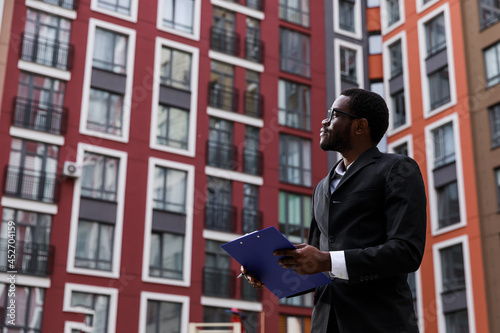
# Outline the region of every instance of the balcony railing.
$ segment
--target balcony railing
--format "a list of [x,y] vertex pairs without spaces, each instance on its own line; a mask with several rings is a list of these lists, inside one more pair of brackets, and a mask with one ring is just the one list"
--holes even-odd
[[210,29],[210,48],[215,51],[217,51],[231,55],[235,56],[239,56],[240,52],[240,35],[235,32],[219,28],[212,26]]
[[264,63],[264,53],[265,47],[263,42],[259,40],[260,41],[254,41],[247,38],[245,44],[245,58],[252,61],[260,63]]
[[25,199],[34,200],[50,203],[56,203],[59,199],[59,195],[60,181],[58,175],[54,173],[35,171],[25,169],[6,166],[4,176],[4,194],[7,196]]
[[67,9],[72,10],[77,10],[78,8],[79,1],[77,0],[40,0],[43,2],[57,6]]
[[65,107],[49,103],[45,103],[40,101],[18,97],[16,97],[13,104],[12,125],[58,135],[66,133],[68,109]]
[[243,209],[242,212],[242,233],[244,234],[252,232],[258,230],[262,229],[262,224],[263,216],[261,211],[257,211],[253,209]]
[[238,108],[238,102],[239,98],[238,90],[232,87],[225,86],[218,84],[220,83],[209,82],[208,90],[209,102],[208,100],[209,106],[223,110],[237,112]]
[[74,52],[74,46],[70,44],[61,43],[56,40],[49,40],[27,34],[23,34],[22,39],[22,44],[20,58],[23,60],[36,63],[47,66],[57,68],[63,70],[68,70],[72,69]]
[[226,232],[235,233],[236,231],[237,208],[233,206],[217,204],[207,203],[205,207],[205,228],[210,230]]
[[[8,239],[0,239],[0,268],[3,272],[10,271],[17,271],[17,273],[22,274],[41,276],[46,276],[52,273],[53,269],[55,248],[51,245],[20,241],[14,242]],[[13,253],[15,247],[15,261],[11,261],[11,257],[8,255]]]
[[263,153],[254,149],[243,149],[243,172],[248,174],[257,175],[262,175],[263,171]]
[[225,169],[234,170],[238,169],[238,154],[237,150],[235,146],[215,141],[210,141],[210,139],[207,143],[207,164],[215,167]]
[[206,296],[210,296],[226,298],[235,298],[235,286],[236,276],[235,272],[228,269],[223,269],[216,267],[205,266],[203,276],[203,294]]
[[246,115],[257,118],[261,118],[262,120],[264,113],[264,96],[250,91],[246,91],[244,94],[244,111]]

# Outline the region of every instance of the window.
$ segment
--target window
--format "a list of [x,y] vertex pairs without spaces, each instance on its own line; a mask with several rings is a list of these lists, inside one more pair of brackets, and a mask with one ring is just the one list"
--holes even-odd
[[242,233],[246,234],[257,230],[261,229],[261,215],[259,211],[259,207],[258,198],[259,187],[255,185],[248,184],[244,184],[243,212],[242,216],[243,218],[243,228]]
[[211,72],[209,88],[209,106],[228,111],[237,111],[237,91],[234,87],[234,67],[217,61],[211,61]]
[[206,240],[205,255],[205,262],[203,284],[203,294],[206,296],[210,296],[230,298],[234,296],[235,292],[233,287],[236,276],[234,272],[230,270],[231,258],[220,246],[224,243],[208,239]]
[[484,57],[485,61],[486,73],[487,86],[490,87],[499,83],[500,83],[500,42],[497,42],[496,44],[484,50]]
[[498,209],[500,212],[500,168],[496,168],[495,171],[495,177],[497,192],[497,203]]
[[162,47],[161,58],[161,71],[160,78],[161,84],[171,87],[190,91],[191,87],[191,54],[186,52],[166,47]]
[[163,27],[173,29],[184,33],[193,34],[194,12],[195,0],[160,0],[162,5],[162,10],[161,14]]
[[386,9],[388,20],[388,26],[390,26],[394,24],[400,20],[400,13],[399,0],[386,0]]
[[392,121],[392,128],[397,128],[405,124],[406,124],[406,116],[405,97],[405,93],[403,89],[402,91],[398,92],[391,96],[392,112],[391,111]]
[[[42,322],[45,294],[45,290],[41,288],[16,285],[15,294],[15,298],[11,298],[10,295],[9,286],[5,284],[0,284],[0,302],[1,326],[4,332],[22,332],[41,333]],[[11,301],[15,301],[15,325],[11,325],[12,319],[9,315],[11,313],[8,309]]]
[[100,8],[112,11],[118,13],[126,15],[130,15],[131,5],[131,0],[98,0],[96,5]]
[[390,68],[391,79],[392,78],[402,74],[403,72],[403,68],[402,47],[401,40],[398,40],[398,41],[394,43],[389,46]]
[[479,8],[479,13],[481,25],[482,28],[485,28],[496,23],[500,20],[500,0],[478,0]]
[[260,77],[259,73],[251,70],[246,70],[246,84],[244,100],[244,106],[245,114],[257,118],[262,118],[263,114],[263,98],[260,94]]
[[369,47],[369,54],[381,54],[382,52],[382,36],[378,33],[379,34],[374,34],[370,35],[368,39]]
[[446,32],[444,14],[440,14],[425,24],[425,28],[427,51],[427,57],[431,56],[446,48]]
[[181,325],[182,303],[152,300],[147,300],[147,313],[146,332],[157,333],[162,332],[181,333]]
[[156,137],[157,144],[161,145],[183,149],[187,149],[188,143],[189,111],[171,106],[160,105],[158,111],[157,134],[157,139]]
[[62,134],[66,128],[66,123],[67,111],[63,108],[65,87],[65,82],[60,80],[24,72],[21,72],[19,81],[18,92],[15,103],[15,113],[13,121],[14,125],[35,130],[57,134]]
[[156,209],[180,213],[185,213],[187,172],[182,170],[178,170],[170,168],[166,168],[157,166],[155,169],[153,204],[154,209]]
[[71,0],[42,0],[42,2],[48,3],[53,5],[58,6],[71,10],[76,10],[77,8],[77,1]]
[[210,46],[213,50],[236,56],[240,54],[239,43],[239,35],[235,31],[235,13],[231,11],[218,7],[213,7],[213,25],[211,29],[211,35]]
[[233,143],[233,123],[229,121],[217,118],[210,118],[209,125],[210,127],[209,132],[208,151],[207,153],[208,165],[225,169],[237,169],[237,153]]
[[310,141],[305,140],[300,138],[288,135],[280,135],[280,181],[303,186],[311,186],[311,152]]
[[310,130],[310,88],[307,86],[284,80],[279,80],[279,124],[284,126],[306,130]]
[[431,109],[435,109],[438,107],[447,103],[451,100],[450,89],[448,66],[446,66],[433,73],[428,76],[429,85],[430,105]]
[[434,168],[438,168],[442,166],[446,165],[455,161],[455,150],[454,141],[453,124],[449,123],[434,130],[433,129],[434,148]]
[[355,50],[342,46],[340,48],[340,65],[341,77],[342,79],[350,82],[357,83],[358,77],[357,79],[356,64],[356,50]]
[[493,148],[496,148],[500,146],[500,104],[497,104],[489,108],[490,122],[491,137],[492,145]]
[[80,220],[78,224],[77,239],[75,259],[75,267],[107,271],[111,271],[112,267],[114,234],[114,225],[110,224],[93,221],[88,221]]
[[457,182],[455,181],[435,189],[437,190],[438,207],[438,216],[439,228],[443,228],[460,222],[460,212]]
[[81,307],[88,310],[93,310],[92,313],[93,313],[91,321],[92,325],[92,332],[106,333],[108,331],[110,312],[110,296],[108,295],[98,294],[76,291],[73,290],[71,294],[71,300],[70,306],[73,308]]
[[3,209],[2,224],[2,228],[1,232],[2,238],[6,238],[7,234],[7,221],[16,221],[16,240],[20,243],[22,242],[28,244],[49,245],[50,241],[50,237],[52,220],[52,215],[41,213],[4,207]]
[[245,128],[245,147],[243,153],[243,171],[248,174],[259,175],[262,173],[262,161],[261,154],[259,150],[259,128],[247,125]]
[[355,5],[354,1],[348,0],[339,0],[339,10],[338,14],[339,24],[340,29],[351,32],[355,32]]
[[127,48],[128,40],[127,36],[111,31],[99,28],[96,28],[95,34],[94,55],[93,53],[92,67],[120,74],[124,74],[126,71],[127,57]]
[[122,124],[124,100],[124,96],[99,89],[91,88],[90,91],[90,97],[87,124],[87,129],[119,136],[122,135]]
[[408,143],[404,143],[402,144],[397,146],[393,148],[393,152],[397,154],[399,154],[409,156],[408,151]]
[[300,25],[307,27],[309,27],[309,0],[279,0],[279,15],[280,19]]
[[236,218],[236,210],[232,205],[232,183],[230,180],[208,176],[206,205],[205,210],[205,225],[206,229],[227,232],[236,232],[235,228]]
[[28,9],[27,13],[25,29],[23,34],[22,51],[22,60],[33,62],[43,65],[60,69],[67,70],[71,68],[71,57],[73,51],[69,44],[71,27],[71,21],[67,19],[49,14]]
[[245,51],[245,55],[246,59],[256,62],[263,62],[263,45],[260,39],[260,21],[250,17],[246,17],[246,32]]
[[285,29],[280,29],[280,70],[303,76],[310,77],[310,45],[309,36],[300,33]]
[[51,145],[39,142],[12,138],[9,164],[5,184],[5,195],[51,203],[55,202],[58,198],[58,193],[57,166],[59,147],[55,145]]
[[149,270],[150,276],[181,280],[183,278],[184,244],[184,235],[165,232],[158,232],[153,230],[151,237],[151,242],[150,265]]
[[82,183],[81,188],[81,196],[108,201],[117,201],[119,159],[117,158],[85,152],[83,163]]

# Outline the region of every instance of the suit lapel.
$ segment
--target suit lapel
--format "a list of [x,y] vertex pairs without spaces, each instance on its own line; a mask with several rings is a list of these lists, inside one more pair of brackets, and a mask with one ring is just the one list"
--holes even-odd
[[331,193],[330,186],[331,180],[335,170],[338,165],[342,160],[341,158],[330,170],[327,177],[323,179],[322,189],[324,193],[325,196],[329,198]]
[[[335,189],[334,193],[355,174],[362,169],[368,165],[375,163],[376,159],[381,158],[382,154],[377,147],[369,149],[359,156],[348,169],[344,175]],[[335,166],[334,168],[331,170],[334,170]],[[331,173],[330,176],[331,178]]]

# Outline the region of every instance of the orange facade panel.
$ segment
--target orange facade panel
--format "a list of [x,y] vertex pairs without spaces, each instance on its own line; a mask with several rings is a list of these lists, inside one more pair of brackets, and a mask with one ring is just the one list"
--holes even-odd
[[368,57],[369,79],[372,80],[382,79],[383,77],[383,65],[382,54],[374,54],[376,55],[371,55]]
[[381,29],[380,9],[379,7],[375,7],[373,8],[367,8],[366,13],[366,17],[367,31],[380,31]]

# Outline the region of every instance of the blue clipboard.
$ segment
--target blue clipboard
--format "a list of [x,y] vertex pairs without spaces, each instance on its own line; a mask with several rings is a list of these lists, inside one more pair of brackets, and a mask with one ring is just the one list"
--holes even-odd
[[273,251],[280,249],[294,249],[295,247],[291,242],[274,227],[269,227],[262,230],[247,234],[235,240],[220,246],[260,281],[275,295],[280,299],[286,297],[309,290],[314,288],[332,282],[325,274],[321,273],[310,275],[301,275],[294,272],[291,268],[286,269],[279,265],[278,261],[280,257],[273,255]]

